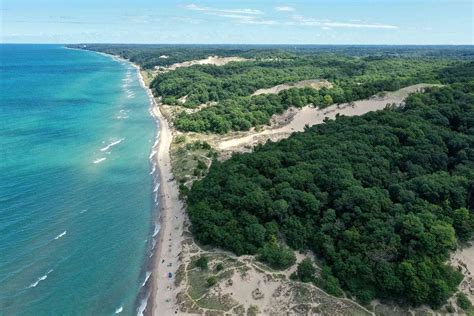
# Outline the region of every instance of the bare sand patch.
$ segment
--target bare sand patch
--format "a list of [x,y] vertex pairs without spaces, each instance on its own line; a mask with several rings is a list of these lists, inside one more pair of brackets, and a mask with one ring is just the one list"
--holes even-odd
[[255,59],[248,59],[240,57],[226,57],[214,56],[210,56],[204,59],[187,61],[173,64],[167,67],[160,67],[158,66],[154,68],[157,70],[164,70],[171,71],[177,69],[177,68],[190,67],[194,65],[211,65],[222,66],[231,62],[236,62],[251,61]]
[[[296,314],[307,315],[319,314],[326,315],[372,315],[374,314],[350,299],[332,296],[311,284],[292,281],[287,277],[297,266],[281,271],[274,270],[255,260],[254,256],[243,256],[237,257],[230,253],[217,250],[205,250],[200,247],[189,237],[183,241],[182,252],[183,261],[179,269],[179,277],[178,282],[181,289],[177,299],[179,314],[194,314],[217,315],[229,314],[234,315],[292,315]],[[202,256],[207,257],[208,263],[206,270],[195,266],[195,262]],[[298,255],[298,262],[307,256]],[[212,277],[213,283],[208,282]],[[190,237],[190,233],[185,233]]]
[[307,87],[315,89],[327,88],[331,88],[332,84],[328,81],[323,79],[314,79],[310,80],[305,80],[294,83],[288,84],[283,84],[277,85],[271,88],[259,89],[252,94],[252,96],[266,94],[278,94],[279,92],[293,88],[303,88]]
[[[217,145],[219,150],[226,151],[238,151],[247,150],[257,144],[266,142],[268,140],[276,141],[288,137],[294,132],[300,132],[304,130],[305,126],[310,126],[323,123],[325,118],[334,119],[338,114],[348,116],[361,115],[371,111],[381,110],[385,108],[387,104],[393,104],[400,105],[407,96],[412,93],[435,85],[432,84],[417,84],[392,92],[388,92],[381,96],[375,96],[369,99],[336,105],[321,109],[308,105],[300,109],[290,109],[289,111],[293,112],[288,123],[283,126],[276,128],[272,126],[266,128],[262,131],[258,132],[251,131],[251,132],[236,133],[230,138],[225,137]],[[272,119],[278,122],[277,116]],[[283,116],[287,115],[286,112]]]
[[464,278],[460,285],[460,291],[466,294],[473,303],[474,301],[474,283],[473,279],[474,267],[474,245],[471,245],[457,250],[452,254],[450,262],[452,266],[456,268],[464,274]]

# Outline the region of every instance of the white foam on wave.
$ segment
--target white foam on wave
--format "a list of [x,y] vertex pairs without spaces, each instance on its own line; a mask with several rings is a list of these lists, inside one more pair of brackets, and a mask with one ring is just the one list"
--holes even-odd
[[103,158],[99,158],[93,161],[94,164],[97,164],[102,162],[106,160],[108,158],[104,157],[101,157]]
[[49,274],[55,270],[52,269],[50,270],[44,275],[38,278],[37,281],[36,281],[28,286],[28,288],[33,288],[37,286],[40,282],[46,280]]
[[154,187],[153,192],[155,192],[155,193],[159,190],[160,184],[161,183],[157,183],[155,186],[155,189]]
[[118,314],[122,312],[123,310],[123,306],[121,306],[115,310],[115,314]]
[[143,316],[147,306],[148,299],[150,294],[148,293],[144,299],[141,302],[137,309],[137,316]]
[[121,109],[123,110],[120,110],[118,115],[116,115],[116,119],[126,119],[130,116],[128,116],[129,110]]
[[146,276],[144,282],[143,281],[142,286],[145,286],[148,280],[151,275],[151,272],[146,272]]
[[88,209],[84,209],[79,212],[81,214],[82,214],[88,211]]
[[150,173],[150,175],[154,174],[154,173],[156,170],[156,165],[154,162],[152,165],[152,169]]
[[153,150],[150,155],[149,158],[150,159],[152,159],[157,153],[157,151],[155,150]]
[[126,139],[124,138],[122,138],[116,141],[113,141],[106,146],[100,149],[100,151],[104,152],[105,151],[106,151],[112,147],[119,144],[124,140]]
[[55,237],[54,239],[56,240],[66,235],[67,231],[65,231]]
[[158,146],[159,142],[159,133],[158,131],[156,139],[152,147],[154,148]]
[[154,232],[152,236],[153,237],[154,237],[159,233],[161,228],[159,224],[156,224],[155,227]]

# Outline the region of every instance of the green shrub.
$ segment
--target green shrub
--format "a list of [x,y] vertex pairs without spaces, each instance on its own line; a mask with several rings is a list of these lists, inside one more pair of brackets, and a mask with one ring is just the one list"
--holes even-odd
[[217,284],[218,280],[215,276],[210,276],[212,277],[209,277],[206,281],[207,286],[210,287],[215,286],[213,285]]
[[203,270],[207,270],[208,268],[208,257],[204,256],[201,256],[200,258],[195,261],[195,266],[198,267]]
[[468,297],[463,293],[458,293],[457,296],[457,305],[465,311],[472,309],[472,304]]
[[216,264],[215,270],[218,272],[223,270],[224,269],[224,265],[220,262]]

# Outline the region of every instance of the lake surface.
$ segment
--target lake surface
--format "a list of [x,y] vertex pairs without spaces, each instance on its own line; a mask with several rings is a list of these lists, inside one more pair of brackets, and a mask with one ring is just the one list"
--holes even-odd
[[139,294],[147,276],[145,268],[148,259],[152,235],[154,231],[154,194],[149,157],[155,136],[155,123],[149,113],[149,100],[137,77],[137,71],[130,64],[91,52],[68,49],[52,45],[0,45],[0,315],[67,315],[74,314],[107,315],[121,312],[125,315],[135,314],[140,302]]

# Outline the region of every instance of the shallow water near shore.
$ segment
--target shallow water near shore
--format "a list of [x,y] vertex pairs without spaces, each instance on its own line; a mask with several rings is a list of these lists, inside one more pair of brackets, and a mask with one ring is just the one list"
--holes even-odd
[[127,315],[135,314],[140,301],[136,299],[149,276],[143,268],[149,257],[148,251],[154,231],[154,197],[149,156],[154,142],[155,124],[149,113],[149,100],[137,77],[136,69],[130,64],[91,52],[74,50],[52,45],[0,45],[1,60],[0,119],[0,175],[0,314],[43,315],[74,314],[109,315],[116,313]]

